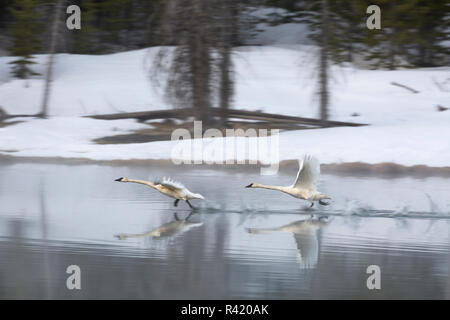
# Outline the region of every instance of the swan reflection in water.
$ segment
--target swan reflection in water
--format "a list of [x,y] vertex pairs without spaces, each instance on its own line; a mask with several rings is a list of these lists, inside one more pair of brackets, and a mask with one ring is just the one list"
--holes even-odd
[[192,216],[193,212],[190,213],[186,218],[182,219],[179,218],[177,213],[175,212],[173,221],[166,223],[150,231],[140,234],[119,234],[114,236],[120,240],[125,240],[129,238],[161,238],[169,238],[183,233],[194,227],[197,227],[203,225],[203,222],[192,222],[188,220]]
[[324,216],[316,219],[312,217],[308,219],[293,222],[289,224],[273,228],[248,228],[247,231],[252,234],[262,234],[272,232],[285,232],[292,233],[296,242],[297,250],[297,256],[301,269],[309,269],[313,268],[317,265],[319,254],[319,247],[318,230],[329,222],[328,217]]

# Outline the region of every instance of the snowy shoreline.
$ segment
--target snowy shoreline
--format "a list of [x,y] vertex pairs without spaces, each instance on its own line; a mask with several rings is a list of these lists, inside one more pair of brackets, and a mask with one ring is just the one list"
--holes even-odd
[[[52,117],[48,119],[22,119],[23,122],[0,128],[0,154],[15,157],[85,159],[101,161],[125,160],[160,160],[175,159],[205,161],[224,161],[239,156],[232,142],[238,139],[248,139],[246,143],[252,141],[253,145],[259,144],[262,138],[232,138],[228,137],[202,139],[201,147],[204,151],[210,146],[217,146],[218,153],[201,152],[176,156],[173,151],[184,145],[188,145],[184,149],[193,150],[192,140],[175,140],[120,144],[95,144],[93,140],[102,137],[132,133],[137,130],[146,129],[149,125],[130,120],[99,120],[75,117]],[[450,163],[450,143],[444,138],[450,136],[449,120],[436,118],[432,123],[415,122],[386,125],[371,125],[360,127],[348,127],[302,130],[280,132],[276,146],[257,154],[250,155],[248,146],[244,155],[245,160],[261,161],[265,163],[277,163],[284,160],[297,159],[308,153],[314,155],[324,164],[356,163],[357,162],[370,164],[393,163],[406,167],[422,165],[430,167],[448,167]]]
[[[395,70],[366,70],[347,65],[341,67],[333,66],[335,77],[331,83],[332,97],[330,120],[365,123],[370,125],[359,127],[342,127],[280,132],[275,162],[298,158],[307,153],[314,155],[324,164],[364,163],[374,167],[387,163],[394,163],[404,168],[423,166],[445,171],[450,165],[450,110],[439,112],[437,106],[450,107],[450,67]],[[142,161],[172,159],[172,151],[177,141],[160,141],[124,144],[95,144],[93,140],[104,137],[133,133],[150,127],[130,119],[108,121],[81,117],[87,115],[167,109],[172,108],[149,82],[145,63],[155,52],[155,48],[97,56],[62,54],[57,55],[54,84],[49,109],[50,117],[46,119],[16,118],[8,120],[23,122],[0,127],[0,156],[36,159],[89,159],[93,161]],[[233,60],[236,70],[236,90],[232,108],[304,117],[317,117],[318,110],[312,65],[301,62],[314,60],[314,46],[297,45],[288,47],[252,46],[235,48]],[[0,106],[9,114],[36,114],[40,107],[43,79],[39,76],[29,80],[18,80],[10,76],[8,63],[13,57],[0,57]],[[34,66],[39,73],[44,71],[46,55],[38,55]],[[393,82],[408,86],[419,92],[414,94],[405,89],[391,84]],[[226,138],[218,138],[223,145],[227,144]]]
[[[69,166],[88,165],[115,166],[119,167],[123,166],[127,167],[131,166],[142,167],[154,166],[172,169],[187,167],[202,170],[225,171],[242,174],[259,172],[261,167],[265,165],[259,163],[255,164],[234,164],[230,165],[224,164],[185,164],[177,165],[170,159],[138,159],[116,160],[95,160],[87,158],[40,157],[18,157],[4,154],[0,154],[0,165],[30,163],[28,164],[60,165]],[[406,176],[420,178],[433,177],[450,178],[450,167],[434,167],[423,165],[406,166],[394,163],[378,163],[372,164],[360,162],[347,162],[345,163],[339,163],[321,164],[321,170],[323,174],[353,176],[368,176],[388,178],[402,177]],[[276,174],[292,174],[298,171],[298,165],[297,158],[279,161],[279,170]]]

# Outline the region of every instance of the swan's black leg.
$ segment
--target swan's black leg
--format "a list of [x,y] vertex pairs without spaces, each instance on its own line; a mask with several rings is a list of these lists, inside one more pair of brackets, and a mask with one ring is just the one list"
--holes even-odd
[[187,203],[191,209],[195,209],[191,204],[189,201],[190,200],[186,200]]
[[312,208],[314,206],[314,202],[311,202],[311,204],[310,208]]
[[180,199],[176,199],[174,202],[174,206],[177,207],[179,200]]

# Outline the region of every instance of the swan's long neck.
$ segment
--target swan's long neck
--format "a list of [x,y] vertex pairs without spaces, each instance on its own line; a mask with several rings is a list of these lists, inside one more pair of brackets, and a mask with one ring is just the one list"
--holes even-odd
[[128,179],[125,181],[123,182],[130,182],[134,183],[143,184],[153,188],[156,188],[155,184],[151,182],[142,180],[132,179]]
[[274,190],[285,192],[286,191],[286,187],[281,186],[277,186],[265,185],[257,183],[253,183],[251,187],[252,188],[261,188],[265,189]]
[[279,228],[249,228],[246,230],[250,233],[255,234],[259,234],[271,232],[280,231]]

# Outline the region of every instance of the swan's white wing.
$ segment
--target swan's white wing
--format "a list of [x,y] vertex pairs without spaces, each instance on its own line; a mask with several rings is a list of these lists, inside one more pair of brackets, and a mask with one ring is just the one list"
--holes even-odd
[[309,155],[307,155],[302,158],[304,159],[299,160],[299,169],[296,180],[293,186],[297,188],[311,189],[315,191],[315,186],[318,178],[320,174],[320,165],[317,159]]
[[182,184],[169,178],[164,178],[161,180],[153,182],[156,184],[159,184],[175,192],[180,192],[180,193],[192,198],[193,199],[204,199],[204,198],[201,194],[195,193],[194,193],[189,190]]
[[154,181],[154,184],[159,184],[171,190],[176,191],[181,191],[181,190],[185,191],[186,189],[180,182],[174,181],[172,179],[164,177],[162,180],[158,180]]

